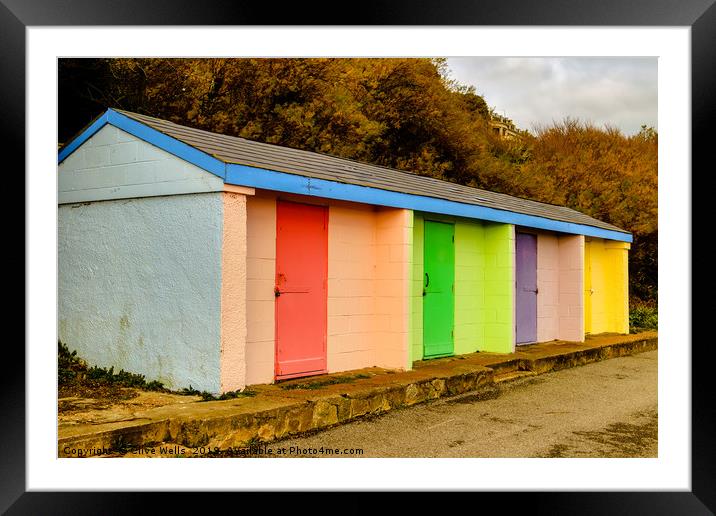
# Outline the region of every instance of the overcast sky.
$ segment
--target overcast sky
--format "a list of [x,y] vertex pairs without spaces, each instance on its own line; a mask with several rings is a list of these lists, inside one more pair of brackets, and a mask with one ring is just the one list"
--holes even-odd
[[642,124],[657,128],[657,59],[636,57],[592,58],[587,57],[539,58],[463,57],[447,59],[452,77],[465,84],[474,85],[478,94],[482,95],[492,108],[511,119],[522,129],[532,130],[535,124],[546,124],[569,117],[592,122],[599,126],[609,124],[617,127],[627,134],[638,132]]

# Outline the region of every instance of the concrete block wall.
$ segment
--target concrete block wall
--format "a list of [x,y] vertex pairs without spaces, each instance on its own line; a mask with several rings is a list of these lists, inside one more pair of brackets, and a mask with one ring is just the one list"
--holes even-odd
[[409,359],[411,363],[418,360],[422,360],[424,351],[423,346],[423,298],[422,294],[423,290],[424,254],[424,215],[419,212],[414,212],[413,219],[413,242],[412,271],[410,295],[410,354]]
[[512,349],[514,337],[513,296],[511,285],[514,280],[514,275],[512,270],[514,259],[514,231],[511,225],[485,222],[457,220],[455,228],[456,261],[455,312],[455,355],[480,351],[497,351],[508,352]]
[[376,234],[376,213],[371,205],[347,204],[329,204],[328,229],[328,303],[327,354],[329,373],[371,366],[376,363],[375,349],[376,343],[375,289],[376,253],[380,250],[380,258],[388,261],[390,257],[390,248],[377,248],[375,244]]
[[328,372],[335,372],[373,366],[401,369],[408,369],[408,295],[410,274],[412,229],[412,212],[408,210],[378,207],[353,203],[330,203],[329,210],[328,292]]
[[174,156],[115,127],[107,124],[64,160],[58,167],[58,204],[103,200],[223,191],[224,186],[222,179]]
[[485,250],[484,266],[485,282],[485,300],[483,306],[484,342],[480,347],[481,351],[508,353],[514,351],[515,343],[515,229],[514,225],[485,222],[484,226],[485,238],[484,242]]
[[274,195],[257,191],[256,195],[247,198],[246,215],[247,219],[246,228],[247,249],[246,254],[246,285],[247,336],[245,353],[246,363],[246,384],[272,383],[274,379],[275,357],[275,298],[274,294],[276,263],[276,200]]
[[378,208],[375,213],[375,285],[374,330],[376,334],[374,354],[374,362],[376,366],[390,368],[409,369],[413,366],[409,359],[410,333],[410,299],[413,252],[413,212],[409,210],[389,208]]
[[584,235],[560,235],[558,240],[559,250],[559,302],[558,306],[559,322],[559,332],[557,338],[562,340],[583,342],[585,333],[584,324]]
[[458,220],[455,224],[455,317],[454,340],[454,354],[472,353],[478,351],[484,340],[485,266],[484,225],[480,223],[467,222]]
[[541,342],[555,340],[584,341],[583,322],[583,252],[584,236],[537,232],[537,285],[538,289],[537,302],[537,340]]
[[537,342],[554,340],[559,338],[559,289],[560,269],[559,238],[556,234],[542,233],[537,233],[537,240]]

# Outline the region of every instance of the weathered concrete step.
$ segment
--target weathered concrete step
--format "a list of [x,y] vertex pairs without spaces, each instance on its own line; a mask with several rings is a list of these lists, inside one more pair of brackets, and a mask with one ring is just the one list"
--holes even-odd
[[504,373],[493,376],[493,380],[495,384],[497,384],[514,380],[521,378],[528,377],[537,376],[538,373],[531,371],[512,371]]
[[499,383],[603,360],[657,349],[658,339],[656,331],[637,335],[594,337],[583,343],[556,342],[532,345],[510,355],[477,353],[461,359],[425,364],[411,371],[376,374],[354,382],[322,386],[317,389],[284,389],[279,385],[255,386],[258,393],[255,397],[221,401],[188,403],[159,407],[136,414],[136,421],[118,421],[111,423],[79,425],[70,429],[59,429],[58,452],[59,457],[78,457],[76,450],[107,449],[148,446],[156,443],[169,442],[184,446],[242,447],[251,442],[272,440],[330,427],[366,416],[379,414],[439,398],[492,389]]
[[[63,457],[89,456],[108,453],[104,450],[118,451],[164,442],[170,442],[189,447],[228,448],[241,447],[254,440],[267,441],[320,429],[329,428],[338,424],[439,398],[478,390],[492,383],[492,369],[477,365],[461,366],[435,368],[426,372],[410,371],[367,380],[362,383],[329,386],[315,391],[274,389],[254,398],[185,404],[180,407],[168,406],[148,410],[140,414],[144,423],[137,425],[129,422],[111,423],[76,429],[69,435],[58,439],[58,456]],[[79,449],[89,451],[85,454],[77,453]]]
[[524,367],[523,363],[524,359],[517,359],[506,360],[499,362],[490,364],[489,366],[494,372],[495,377],[499,376],[506,375],[516,372],[520,372]]

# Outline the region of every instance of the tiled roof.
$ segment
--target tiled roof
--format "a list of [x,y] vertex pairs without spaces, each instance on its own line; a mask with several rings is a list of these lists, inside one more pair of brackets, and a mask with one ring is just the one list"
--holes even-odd
[[370,187],[390,191],[430,197],[513,212],[626,233],[625,230],[566,207],[548,204],[453,183],[404,171],[355,161],[324,154],[253,141],[242,138],[215,133],[180,125],[169,121],[126,111],[116,110],[120,113],[195,148],[224,162],[243,165],[343,183]]

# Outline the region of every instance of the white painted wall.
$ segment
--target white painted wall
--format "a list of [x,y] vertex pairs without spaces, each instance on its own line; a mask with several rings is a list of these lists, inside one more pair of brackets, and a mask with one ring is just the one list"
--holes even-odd
[[92,364],[144,374],[148,380],[158,379],[171,388],[192,387],[213,392],[220,391],[220,357],[221,277],[223,210],[222,193],[202,193],[59,205],[58,217],[58,315],[60,340]]
[[193,193],[222,191],[224,187],[222,179],[133,136],[122,130],[107,124],[64,160],[58,167],[58,204],[89,201]]

